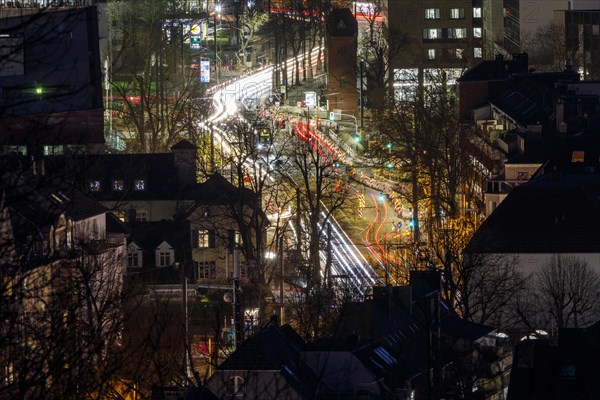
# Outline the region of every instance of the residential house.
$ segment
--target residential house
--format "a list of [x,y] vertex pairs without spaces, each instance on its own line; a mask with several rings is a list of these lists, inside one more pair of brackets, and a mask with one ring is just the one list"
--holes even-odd
[[506,256],[516,260],[522,272],[527,275],[534,272],[555,254],[573,255],[587,261],[593,268],[600,272],[600,233],[597,228],[600,218],[598,198],[600,191],[598,133],[581,133],[561,142],[560,152],[551,158],[538,173],[535,178],[513,189],[476,231],[465,250],[469,254],[486,254],[492,256]]
[[[291,327],[270,325],[262,331],[250,337],[230,356],[222,363],[206,383],[204,398],[281,399],[364,399],[390,397],[394,394],[384,381],[384,375],[392,373],[398,362],[383,343],[359,343],[354,340],[325,340],[310,344],[306,344]],[[394,398],[409,400],[411,392],[395,393]]]
[[[512,354],[492,328],[462,320],[440,300],[440,275],[432,271],[413,273],[411,285],[403,287],[375,287],[373,298],[360,303],[348,303],[343,311],[336,337],[305,344],[289,326],[280,327],[272,325],[244,341],[230,357],[225,360],[206,383],[206,398],[223,398],[230,397],[272,399],[278,398],[303,399],[353,399],[392,398],[402,400],[450,396],[460,393],[476,398],[499,399],[507,386]],[[471,371],[468,376],[460,375],[460,371]]]
[[0,177],[1,196],[0,277],[2,284],[2,327],[0,331],[0,397],[31,398],[52,394],[59,397],[64,396],[102,367],[98,362],[106,351],[117,344],[121,333],[119,324],[121,289],[123,283],[125,239],[122,232],[111,232],[107,227],[107,210],[95,200],[60,180],[11,167],[1,161],[6,168]]
[[[382,343],[395,361],[394,365],[385,367],[384,383],[396,393],[407,393],[417,399],[425,399],[434,394],[442,397],[465,390],[471,394],[476,392],[484,398],[495,398],[507,385],[511,354],[505,347],[502,339],[496,335],[493,328],[462,320],[441,298],[440,274],[435,271],[412,271],[409,285],[393,287],[374,287],[373,298],[359,303],[351,303],[346,306],[338,330],[340,338],[351,334],[361,339]],[[459,374],[464,368],[475,372],[467,379]]]
[[[186,270],[186,263],[191,265],[192,259],[191,227],[187,220],[147,222],[137,222],[133,220],[128,225],[129,231],[127,242],[127,263],[128,273],[132,278],[142,280],[148,284],[167,283],[174,284],[181,283],[184,276],[182,272]],[[191,279],[196,282],[195,276],[196,270],[193,268]]]
[[512,400],[522,400],[535,398],[568,400],[575,399],[590,400],[596,398],[598,393],[596,376],[597,362],[600,357],[600,321],[589,327],[580,329],[560,329],[558,335],[558,343],[553,343],[543,339],[525,340],[518,344],[515,353],[507,399]]
[[[241,248],[242,278],[247,280],[256,270],[255,264],[246,261],[246,255],[256,253],[262,241],[268,222],[258,196],[252,191],[244,187],[237,187],[218,173],[211,174],[204,182],[197,183],[197,148],[192,144],[184,140],[173,146],[171,153],[151,154],[100,154],[75,157],[45,157],[45,168],[56,174],[67,175],[68,179],[77,182],[80,188],[105,206],[118,218],[129,225],[132,234],[146,230],[145,239],[131,237],[128,244],[133,254],[150,250],[145,248],[139,240],[146,242],[153,225],[142,225],[149,222],[162,231],[156,233],[157,237],[177,229],[186,230],[176,242],[165,240],[175,253],[173,258],[152,261],[142,254],[145,267],[179,263],[191,283],[225,283],[233,272],[233,248]],[[191,250],[191,258],[179,258]],[[138,256],[138,265],[142,262]]]

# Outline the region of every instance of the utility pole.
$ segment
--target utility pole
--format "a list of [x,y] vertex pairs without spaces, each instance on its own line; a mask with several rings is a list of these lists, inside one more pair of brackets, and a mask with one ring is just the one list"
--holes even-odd
[[280,272],[280,285],[279,289],[280,299],[280,316],[279,325],[283,325],[285,322],[284,294],[284,253],[283,249],[284,243],[284,238],[283,234],[285,233],[285,229],[280,239],[279,248]]
[[240,250],[235,248],[234,253],[234,265],[233,288],[233,302],[234,324],[234,341],[236,350],[240,346],[243,341],[242,321],[242,317],[240,299]]
[[362,132],[364,128],[364,121],[363,123],[364,117],[364,90],[363,86],[364,76],[364,61],[360,60],[359,64],[360,76],[360,91],[359,95],[360,97],[359,101],[360,107],[360,123],[361,135],[362,137]]

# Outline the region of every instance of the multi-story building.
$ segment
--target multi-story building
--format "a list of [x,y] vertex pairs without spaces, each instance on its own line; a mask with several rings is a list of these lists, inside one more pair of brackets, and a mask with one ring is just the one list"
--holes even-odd
[[422,1],[412,0],[388,0],[385,16],[390,32],[391,53],[390,57],[391,69],[394,75],[394,82],[401,85],[413,83],[418,79],[418,73],[424,70],[435,70],[444,69],[451,81],[459,76],[464,69],[470,67],[483,60],[493,58],[495,54],[511,52],[517,48],[519,33],[519,15],[518,0],[464,0],[452,1],[426,0]]
[[101,63],[99,57],[98,12],[95,7],[72,7],[59,9],[33,8],[4,8],[0,10],[0,153],[20,153],[38,157],[45,154],[93,152],[103,148],[104,136]]
[[600,80],[600,5],[596,4],[596,9],[592,10],[569,10],[562,12],[555,12],[555,18],[559,24],[564,25],[565,31],[565,40],[566,54],[573,63],[574,67],[581,73],[584,80]]

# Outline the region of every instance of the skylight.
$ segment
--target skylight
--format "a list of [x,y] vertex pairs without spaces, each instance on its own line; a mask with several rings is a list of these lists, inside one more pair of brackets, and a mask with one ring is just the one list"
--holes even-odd
[[385,348],[381,347],[377,347],[374,351],[384,362],[390,366],[395,364],[397,361]]

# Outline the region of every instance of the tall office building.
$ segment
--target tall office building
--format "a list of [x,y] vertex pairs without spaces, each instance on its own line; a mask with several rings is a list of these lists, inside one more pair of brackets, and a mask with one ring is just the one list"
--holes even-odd
[[499,53],[509,53],[518,49],[519,27],[519,0],[388,0],[385,17],[390,30],[390,38],[392,42],[391,67],[394,72],[396,81],[406,79],[414,69],[437,69],[442,68],[450,71],[449,76],[460,74],[464,69],[475,65],[484,59],[490,59]]

